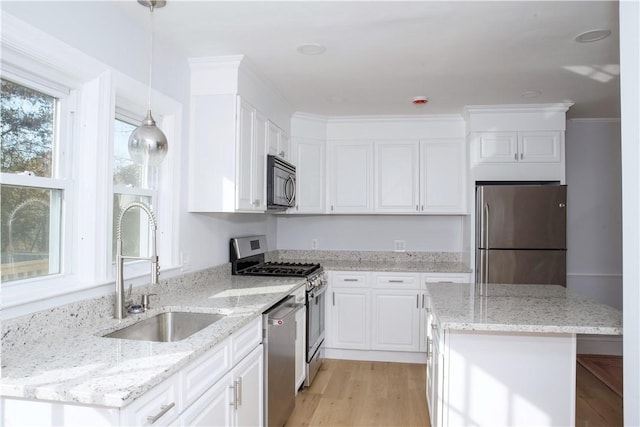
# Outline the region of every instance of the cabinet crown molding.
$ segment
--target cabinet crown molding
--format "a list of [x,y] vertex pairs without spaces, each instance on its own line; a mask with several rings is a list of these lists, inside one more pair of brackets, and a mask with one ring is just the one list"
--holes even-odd
[[473,105],[465,106],[463,110],[464,117],[466,117],[472,114],[495,114],[524,113],[559,112],[566,112],[574,103],[549,103],[547,104],[514,104],[492,105]]

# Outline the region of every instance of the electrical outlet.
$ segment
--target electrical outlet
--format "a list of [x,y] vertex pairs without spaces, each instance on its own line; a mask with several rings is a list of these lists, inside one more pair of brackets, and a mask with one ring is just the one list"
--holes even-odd
[[191,268],[191,255],[190,251],[181,251],[180,254],[181,267],[181,271],[184,272],[189,271]]
[[397,252],[404,252],[406,249],[406,241],[404,240],[395,240],[394,243],[394,250]]
[[315,239],[315,238],[311,240],[311,249],[317,249],[318,247],[318,239]]

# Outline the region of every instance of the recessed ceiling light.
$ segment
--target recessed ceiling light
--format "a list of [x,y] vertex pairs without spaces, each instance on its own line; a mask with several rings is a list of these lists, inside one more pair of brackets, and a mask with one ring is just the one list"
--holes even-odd
[[526,98],[535,98],[542,94],[541,93],[539,90],[526,90],[521,93],[521,97]]
[[597,29],[588,31],[582,33],[575,37],[575,41],[581,43],[588,43],[598,41],[607,38],[611,34],[611,30],[601,29]]
[[304,44],[297,47],[298,54],[299,53],[305,55],[319,55],[325,53],[326,49],[326,47],[320,44],[310,43],[308,44]]

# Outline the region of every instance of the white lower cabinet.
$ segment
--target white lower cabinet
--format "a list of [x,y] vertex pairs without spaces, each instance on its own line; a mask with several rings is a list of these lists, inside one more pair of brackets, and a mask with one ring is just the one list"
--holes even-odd
[[346,349],[370,349],[370,291],[367,289],[345,289],[335,288],[332,290],[331,313],[331,327],[332,325],[330,344],[331,347]]
[[124,408],[113,408],[14,398],[1,398],[0,426],[56,425],[67,426],[122,426],[126,425],[147,426],[260,426],[264,424],[262,318],[258,317],[188,365],[177,373],[145,393]]
[[372,349],[379,350],[404,351],[419,351],[420,341],[420,305],[420,292],[408,290],[373,290],[373,336]]

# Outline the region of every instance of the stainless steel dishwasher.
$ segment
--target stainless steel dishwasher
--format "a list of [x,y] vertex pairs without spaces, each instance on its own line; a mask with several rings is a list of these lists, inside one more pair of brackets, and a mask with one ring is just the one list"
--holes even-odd
[[265,422],[267,427],[283,427],[295,406],[295,340],[296,336],[295,313],[305,306],[301,304],[295,304],[295,296],[289,296],[263,314],[263,334],[265,373]]

